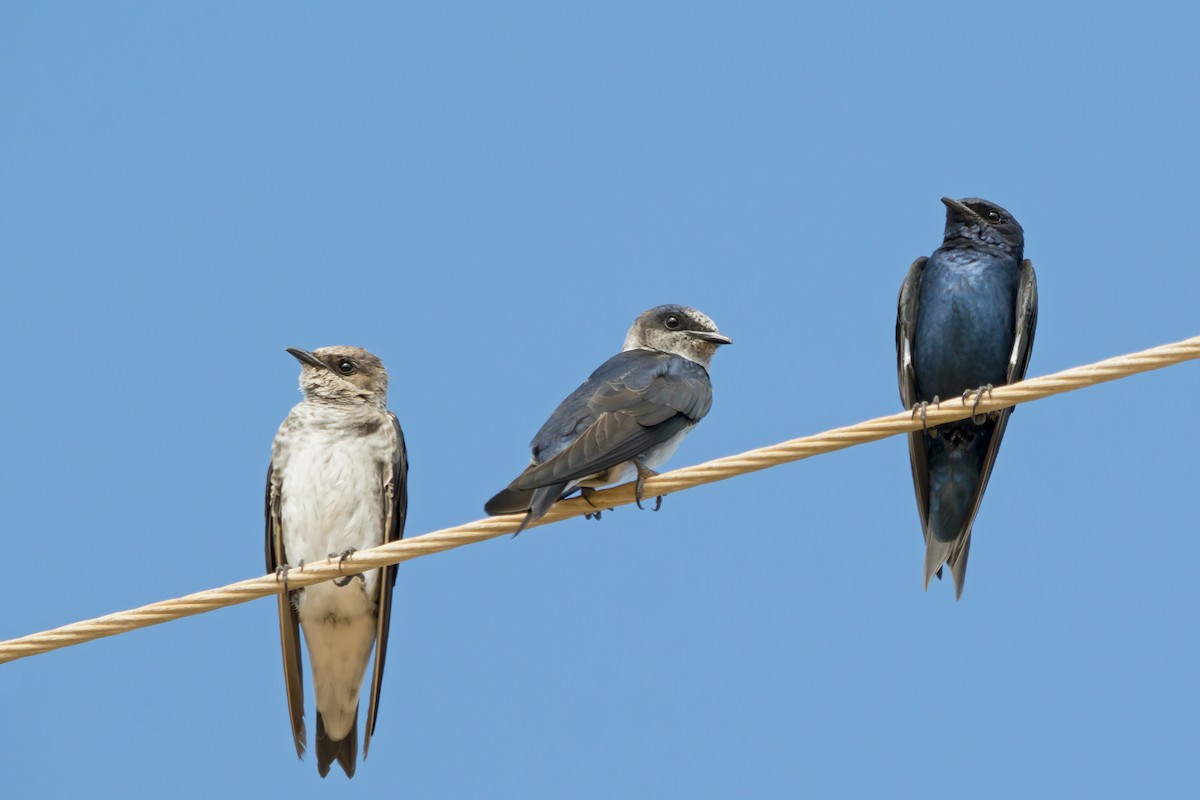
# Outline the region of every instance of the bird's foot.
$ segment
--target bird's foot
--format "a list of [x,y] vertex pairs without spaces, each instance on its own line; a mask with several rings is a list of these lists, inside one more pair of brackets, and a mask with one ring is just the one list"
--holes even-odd
[[[338,559],[338,565],[339,573],[341,573],[345,560],[355,553],[358,549],[351,547],[340,553],[328,553],[329,560]],[[358,577],[365,585],[365,576],[360,572],[358,575],[354,575],[333,579],[332,583],[340,588],[349,584],[353,578]]]
[[[292,567],[286,563],[276,568],[275,574],[277,582],[282,580],[283,586],[283,595],[289,593],[288,575]],[[297,568],[302,572],[304,567],[304,561],[300,560]]]
[[[635,485],[635,502],[638,508],[644,510],[641,502],[643,498],[644,486],[644,482],[647,477],[656,477],[659,473],[647,467],[639,461],[634,460],[634,463],[637,470],[637,479]],[[652,510],[656,512],[662,507],[662,496],[656,496],[656,505]]]
[[[921,401],[913,404],[911,411],[911,418],[915,419],[919,412],[921,420],[923,433],[929,433],[926,421],[928,405],[932,402],[936,408],[940,409],[940,397],[935,395],[931,401]],[[936,427],[932,435],[936,436]]]
[[962,404],[965,406],[969,397],[974,393],[975,397],[972,407],[971,421],[977,425],[983,424],[987,419],[987,414],[977,416],[977,410],[985,391],[990,400],[992,396],[993,384],[986,384],[974,389],[969,389],[963,392],[962,399]]
[[594,488],[586,487],[580,487],[580,497],[586,501],[596,511],[584,514],[585,519],[593,519],[600,520],[602,511],[607,510],[613,510],[610,508],[604,508],[597,506],[591,501],[591,496],[597,492]]

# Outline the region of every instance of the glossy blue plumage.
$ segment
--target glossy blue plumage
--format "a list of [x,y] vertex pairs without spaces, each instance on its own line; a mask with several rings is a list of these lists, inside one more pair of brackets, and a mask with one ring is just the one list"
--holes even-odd
[[[1036,281],[1031,263],[1023,259],[1023,230],[1005,209],[972,197],[962,201],[947,200],[947,221],[944,242],[928,259],[918,259],[910,269],[900,293],[897,326],[897,349],[901,398],[907,407],[938,401],[958,401],[964,393],[1023,379],[1036,326]],[[959,596],[964,582],[971,531],[1011,409],[910,434],[910,454],[919,511],[926,541],[925,584],[949,562]]]
[[926,264],[921,284],[915,337],[916,383],[919,401],[932,401],[935,395],[945,399],[959,396],[965,390],[989,384],[1004,385],[1015,331],[1014,319],[1018,282],[1019,259],[1011,254],[958,246],[936,250]]

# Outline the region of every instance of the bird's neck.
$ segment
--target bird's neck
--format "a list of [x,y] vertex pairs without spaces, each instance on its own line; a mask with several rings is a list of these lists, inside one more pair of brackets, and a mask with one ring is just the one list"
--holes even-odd
[[957,233],[947,235],[940,249],[947,252],[964,251],[974,251],[1002,257],[1019,262],[1023,256],[1021,250],[1000,239],[977,233]]
[[653,347],[643,342],[632,342],[627,338],[623,352],[638,350],[664,355],[680,357],[698,364],[708,370],[715,350],[712,346],[696,341],[694,347],[689,348],[685,351],[667,350]]
[[315,410],[332,413],[353,414],[374,414],[386,411],[386,398],[379,398],[368,395],[347,393],[334,396],[306,395],[305,402]]

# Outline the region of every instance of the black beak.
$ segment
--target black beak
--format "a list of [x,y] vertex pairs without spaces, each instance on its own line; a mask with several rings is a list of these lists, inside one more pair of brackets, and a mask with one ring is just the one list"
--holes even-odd
[[299,348],[286,348],[286,352],[290,354],[303,364],[316,368],[324,369],[328,369],[327,365],[310,352]]
[[732,344],[732,340],[728,337],[718,332],[697,331],[691,330],[686,332],[694,338],[717,345],[727,345]]
[[979,214],[961,202],[957,200],[947,197],[942,197],[941,202],[949,209],[953,210],[966,219],[974,219],[984,223],[985,221]]

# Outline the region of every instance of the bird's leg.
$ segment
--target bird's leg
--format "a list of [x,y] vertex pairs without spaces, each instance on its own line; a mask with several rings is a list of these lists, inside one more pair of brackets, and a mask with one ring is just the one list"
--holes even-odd
[[963,392],[962,399],[962,403],[965,407],[968,398],[971,394],[975,395],[972,411],[971,420],[975,425],[980,425],[987,421],[987,413],[977,419],[977,408],[985,391],[990,400],[992,396],[993,384],[987,384],[974,389],[969,389]]
[[580,497],[586,501],[595,511],[584,515],[586,519],[601,519],[601,511],[610,509],[603,509],[595,505],[590,498],[597,491],[593,488],[589,487],[580,487]]
[[[940,408],[940,397],[935,395],[932,400],[933,401],[921,401],[912,405],[912,417],[914,420],[919,412],[922,423],[922,429],[923,433],[929,433],[926,423],[927,408],[930,402],[934,404],[936,408]],[[931,435],[936,436],[936,427]]]
[[[356,548],[351,547],[340,553],[329,553],[328,557],[331,562],[336,557],[338,561],[339,574],[341,573],[343,564],[346,559],[356,552]],[[332,583],[336,586],[341,587],[347,586],[354,577],[353,575],[341,578],[333,579]],[[360,572],[357,576],[365,583],[365,576]]]
[[[639,509],[643,509],[641,502],[643,497],[644,481],[647,477],[656,477],[659,473],[647,467],[640,460],[636,459],[633,462],[637,470],[637,479],[635,485],[635,503]],[[661,508],[662,502],[662,496],[656,496],[656,504],[653,511],[657,512]]]

